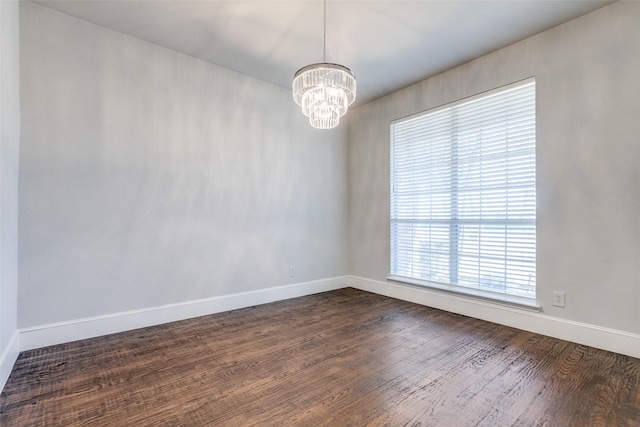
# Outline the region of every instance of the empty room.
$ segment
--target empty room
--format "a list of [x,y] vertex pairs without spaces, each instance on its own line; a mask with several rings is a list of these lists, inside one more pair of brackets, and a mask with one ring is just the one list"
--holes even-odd
[[640,426],[640,2],[597,0],[506,1],[190,0],[0,0],[0,426]]

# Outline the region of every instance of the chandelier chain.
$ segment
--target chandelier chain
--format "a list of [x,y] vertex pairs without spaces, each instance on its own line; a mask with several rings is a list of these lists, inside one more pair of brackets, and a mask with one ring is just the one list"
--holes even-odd
[[323,32],[323,63],[326,63],[326,27],[327,15],[326,0],[324,0],[324,11]]

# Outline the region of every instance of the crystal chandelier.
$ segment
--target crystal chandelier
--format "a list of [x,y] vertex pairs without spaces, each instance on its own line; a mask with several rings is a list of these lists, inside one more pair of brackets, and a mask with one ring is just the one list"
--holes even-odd
[[349,106],[354,102],[356,95],[356,81],[354,75],[348,68],[338,64],[326,63],[326,0],[324,4],[324,30],[323,63],[312,64],[302,68],[295,73],[292,87],[294,100],[301,108],[303,113],[308,117],[312,127],[320,129],[328,129],[336,127],[339,122],[339,118],[345,114]]

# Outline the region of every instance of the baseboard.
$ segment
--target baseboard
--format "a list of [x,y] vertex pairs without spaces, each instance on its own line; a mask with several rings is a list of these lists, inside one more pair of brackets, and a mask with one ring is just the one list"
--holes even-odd
[[628,332],[552,317],[544,314],[438,292],[399,284],[352,276],[343,276],[319,280],[174,304],[37,326],[19,330],[0,357],[0,386],[4,384],[20,351],[27,350],[175,321],[302,296],[343,288],[348,286],[382,295],[505,325],[634,357],[640,358],[640,335]]
[[0,392],[3,388],[7,381],[15,363],[19,354],[19,333],[16,331],[13,335],[9,343],[5,349],[0,354]]
[[130,311],[43,325],[21,329],[19,338],[20,350],[27,350],[120,332],[236,309],[343,288],[348,286],[348,276],[337,277],[307,282],[221,296],[138,310]]
[[524,310],[493,303],[405,285],[351,276],[349,276],[349,285],[354,288],[382,295],[460,314],[524,330],[602,349],[634,357],[640,358],[640,335],[628,332],[552,317],[541,313]]

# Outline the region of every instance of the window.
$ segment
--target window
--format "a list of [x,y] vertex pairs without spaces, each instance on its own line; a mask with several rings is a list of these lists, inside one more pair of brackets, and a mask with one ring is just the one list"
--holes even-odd
[[393,122],[391,130],[391,278],[475,295],[531,304],[535,299],[536,268],[535,105],[535,80],[526,81]]

